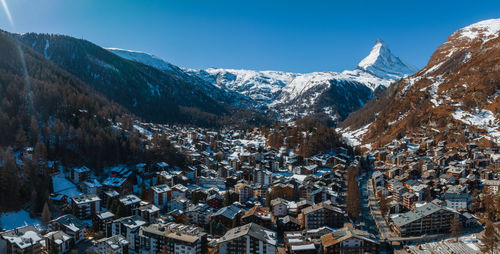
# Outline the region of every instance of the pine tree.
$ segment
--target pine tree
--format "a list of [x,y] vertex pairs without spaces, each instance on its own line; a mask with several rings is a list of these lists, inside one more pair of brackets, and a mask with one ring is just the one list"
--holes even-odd
[[455,215],[452,221],[452,223],[450,231],[450,235],[453,237],[455,237],[456,242],[458,242],[458,238],[459,236],[462,232],[462,228],[461,221],[459,217],[459,215]]
[[45,225],[47,225],[51,219],[51,213],[49,207],[48,202],[45,202],[42,213],[41,217],[42,221]]
[[480,250],[486,253],[495,253],[500,241],[500,237],[498,233],[496,231],[492,222],[488,220],[486,223],[486,225],[485,229],[483,233],[483,238],[482,236],[481,241],[484,245],[484,246],[485,247]]
[[383,193],[380,197],[380,208],[382,215],[383,216],[385,217],[389,211],[389,206],[388,201],[385,195]]
[[359,186],[357,182],[356,177],[357,174],[355,169],[351,167],[348,171],[347,176],[347,208],[349,216],[355,220],[359,218],[360,211],[361,211]]
[[232,201],[231,203],[231,197],[229,191],[230,190],[227,190],[224,195],[224,203],[223,201],[224,206],[228,206],[231,205]]

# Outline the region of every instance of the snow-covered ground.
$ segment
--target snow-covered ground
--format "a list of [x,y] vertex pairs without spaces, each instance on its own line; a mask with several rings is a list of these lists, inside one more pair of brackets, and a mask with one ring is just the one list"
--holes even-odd
[[488,135],[486,138],[500,145],[500,139],[499,122],[491,111],[483,109],[481,110],[476,110],[472,113],[459,109],[451,115],[454,117],[454,118],[465,123],[487,131]]
[[65,178],[63,173],[59,173],[59,174],[52,177],[54,192],[54,193],[63,194],[69,197],[73,197],[82,194],[78,189],[75,184],[72,183],[72,182]]
[[345,141],[350,145],[355,146],[359,146],[361,143],[364,134],[366,134],[371,123],[364,126],[363,127],[352,131],[348,129],[343,130],[337,129],[337,132],[340,132]]
[[0,218],[0,228],[7,230],[13,229],[19,227],[27,225],[33,225],[36,227],[40,227],[41,223],[39,219],[37,218],[30,218],[29,213],[24,210],[20,210],[16,212],[1,213]]

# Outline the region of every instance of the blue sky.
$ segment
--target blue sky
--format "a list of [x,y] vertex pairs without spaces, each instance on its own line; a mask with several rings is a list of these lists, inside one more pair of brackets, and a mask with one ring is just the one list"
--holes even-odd
[[0,12],[0,29],[22,33],[26,32],[57,33],[86,39],[104,47],[116,47],[150,52],[174,64],[194,68],[218,67],[225,68],[242,68],[260,70],[279,70],[299,72],[324,71],[340,71],[354,68],[369,52],[376,39],[380,38],[386,42],[394,53],[405,61],[420,67],[424,66],[435,49],[454,31],[464,26],[489,18],[500,18],[500,1],[479,1],[472,5],[470,1],[328,1],[234,0],[230,1],[147,0],[6,0],[16,26],[11,27],[5,14]]

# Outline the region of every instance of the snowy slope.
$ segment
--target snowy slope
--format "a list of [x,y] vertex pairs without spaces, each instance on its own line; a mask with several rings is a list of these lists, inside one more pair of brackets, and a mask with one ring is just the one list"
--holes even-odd
[[142,63],[156,68],[163,71],[177,71],[179,68],[176,66],[167,62],[164,60],[154,55],[145,52],[128,50],[124,49],[114,48],[106,48],[110,51],[123,58],[134,61]]
[[107,50],[125,59],[141,63],[155,68],[168,74],[172,75],[177,78],[195,85],[204,91],[209,96],[219,101],[220,102],[244,107],[250,105],[250,100],[229,89],[221,89],[206,81],[196,75],[192,75],[188,73],[183,69],[166,61],[161,58],[151,54],[143,52],[116,48],[107,48]]
[[274,71],[263,71],[245,70],[209,68],[204,70],[190,69],[185,69],[186,72],[192,75],[197,76],[210,83],[220,88],[227,90],[231,90],[252,98],[253,100],[267,104],[272,103],[284,86],[290,82],[296,77],[302,74],[288,72]]

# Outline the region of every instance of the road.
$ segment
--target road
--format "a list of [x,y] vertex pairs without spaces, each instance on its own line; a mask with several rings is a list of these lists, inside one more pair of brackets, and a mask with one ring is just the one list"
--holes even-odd
[[371,215],[376,224],[377,227],[379,231],[380,239],[383,240],[387,240],[391,238],[395,238],[397,237],[392,231],[385,221],[378,206],[378,204],[377,199],[376,199],[374,194],[373,187],[370,180],[369,179],[363,182],[365,183],[368,194],[367,199],[367,203],[370,210]]

